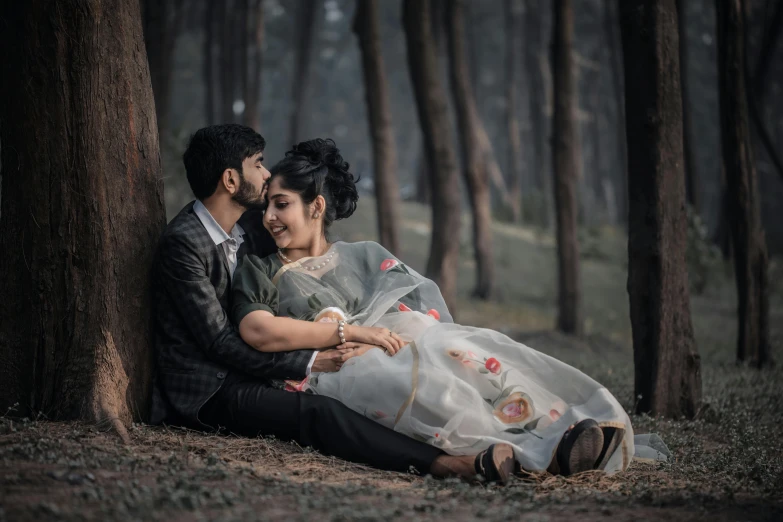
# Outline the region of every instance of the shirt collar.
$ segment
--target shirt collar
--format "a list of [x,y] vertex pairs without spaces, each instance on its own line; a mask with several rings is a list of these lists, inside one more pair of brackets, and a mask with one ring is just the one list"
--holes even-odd
[[242,242],[242,236],[246,233],[238,223],[232,228],[231,235],[228,235],[217,222],[200,200],[196,200],[193,206],[193,210],[206,229],[216,246],[221,244],[228,240],[233,239]]

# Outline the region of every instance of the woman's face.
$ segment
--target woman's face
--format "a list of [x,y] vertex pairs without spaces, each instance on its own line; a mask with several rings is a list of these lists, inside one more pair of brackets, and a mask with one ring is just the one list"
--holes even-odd
[[282,188],[280,182],[281,177],[277,176],[271,179],[267,193],[269,204],[264,215],[263,224],[273,237],[278,248],[287,249],[308,248],[317,234],[319,221],[311,218],[311,210],[308,205],[304,204],[301,197],[298,193]]

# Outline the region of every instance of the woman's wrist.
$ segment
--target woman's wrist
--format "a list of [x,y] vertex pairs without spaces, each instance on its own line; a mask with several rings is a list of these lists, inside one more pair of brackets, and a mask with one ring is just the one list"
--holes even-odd
[[341,342],[349,342],[353,340],[354,326],[344,322],[343,329],[343,334],[341,337]]

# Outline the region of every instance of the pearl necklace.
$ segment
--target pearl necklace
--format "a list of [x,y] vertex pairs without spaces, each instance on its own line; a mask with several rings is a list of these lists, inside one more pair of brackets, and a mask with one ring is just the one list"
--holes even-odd
[[[317,265],[309,266],[303,266],[303,268],[309,271],[317,270],[326,266],[331,260],[335,253],[334,250],[325,258],[323,262]],[[278,252],[277,252],[281,259],[287,263],[293,263],[295,262],[283,254],[282,250],[278,248]]]

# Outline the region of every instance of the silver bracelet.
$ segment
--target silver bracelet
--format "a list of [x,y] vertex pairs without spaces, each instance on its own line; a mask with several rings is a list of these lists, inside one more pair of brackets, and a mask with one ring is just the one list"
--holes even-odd
[[339,320],[338,323],[338,335],[342,344],[345,344],[346,342],[344,331],[345,324],[346,324],[344,320]]

